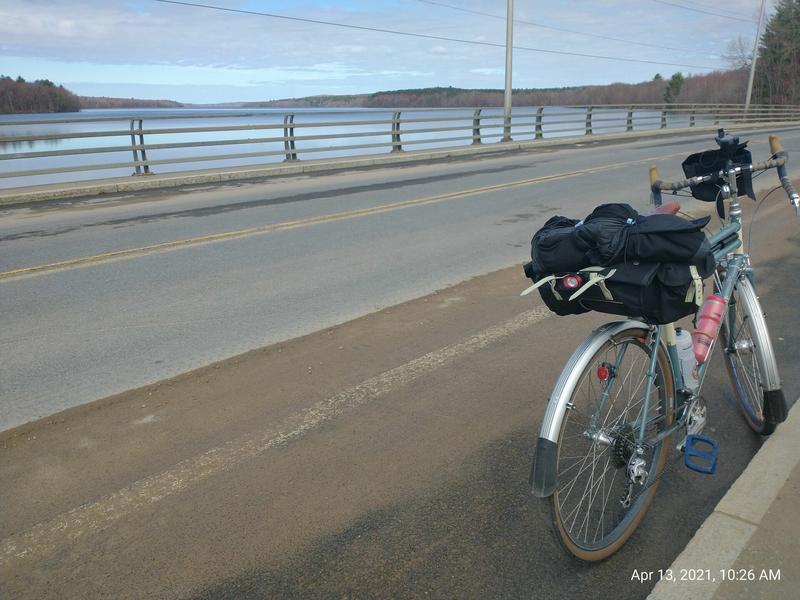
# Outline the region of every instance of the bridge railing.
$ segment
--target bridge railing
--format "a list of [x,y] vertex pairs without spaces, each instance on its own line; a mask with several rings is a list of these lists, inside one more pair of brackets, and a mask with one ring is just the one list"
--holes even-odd
[[[504,124],[502,108],[408,109],[238,111],[234,112],[175,110],[169,114],[153,113],[65,116],[0,120],[0,187],[12,187],[59,181],[116,176],[126,173],[142,176],[158,172],[189,172],[206,167],[254,166],[277,162],[484,144],[502,140]],[[515,107],[511,118],[511,136],[514,141],[533,141],[568,136],[586,136],[715,125],[732,126],[800,121],[800,106],[751,105],[750,109],[734,104],[639,104],[541,107]]]

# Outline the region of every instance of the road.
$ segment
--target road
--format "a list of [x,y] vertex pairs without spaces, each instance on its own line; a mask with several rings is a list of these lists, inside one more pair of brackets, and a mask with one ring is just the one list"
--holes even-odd
[[[3,272],[43,266],[2,279],[5,428],[66,407],[71,410],[0,433],[0,597],[338,598],[351,597],[645,598],[650,585],[630,581],[633,570],[666,568],[760,445],[735,412],[718,356],[706,386],[712,430],[723,450],[718,475],[709,479],[676,466],[670,470],[642,527],[618,556],[590,568],[565,558],[549,530],[546,504],[527,495],[527,470],[547,395],[569,353],[603,316],[552,317],[535,300],[518,298],[531,231],[553,213],[584,214],[598,202],[625,200],[644,208],[643,179],[652,157],[666,178],[696,143],[674,139],[657,144],[637,143],[237,186],[154,198],[150,195],[13,210],[3,217]],[[799,224],[778,192],[761,207],[752,236],[760,284],[788,397],[796,398],[800,389],[796,308]],[[105,253],[177,241],[184,243],[109,257]],[[250,352],[162,381],[168,376],[253,348]],[[782,135],[789,152],[800,150],[797,131]],[[210,243],[206,235],[248,230]],[[80,265],[56,264],[77,257],[95,257]]]
[[[292,178],[165,194],[150,194],[4,210],[0,219],[0,278],[3,324],[0,343],[5,355],[0,374],[0,431],[91,400],[160,380],[251,349],[318,330],[524,260],[532,231],[554,214],[584,215],[600,202],[624,201],[643,209],[647,205],[646,166],[655,161],[665,177],[678,177],[681,158],[714,142],[698,136],[581,148],[313,177]],[[800,150],[800,131],[781,131],[789,152]],[[63,265],[25,275],[27,269],[88,258],[89,262],[72,269]],[[766,156],[765,134],[753,138],[755,156]],[[123,256],[101,256],[124,250]]]

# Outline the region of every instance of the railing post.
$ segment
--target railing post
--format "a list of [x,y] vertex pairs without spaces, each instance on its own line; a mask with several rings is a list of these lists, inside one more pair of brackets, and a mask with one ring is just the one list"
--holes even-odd
[[136,146],[135,125],[135,119],[130,119],[130,127],[131,135],[130,133],[134,165],[135,170],[131,175],[141,175],[141,167],[139,163],[139,156],[138,151]]
[[131,139],[134,161],[135,172],[131,175],[147,175],[151,174],[149,165],[147,161],[147,156],[144,142],[143,125],[143,119],[138,119],[139,143],[139,149],[137,150],[135,123],[136,119],[131,119],[130,123]]
[[689,127],[694,127],[695,125],[695,108],[691,109],[690,114]]
[[586,113],[585,130],[585,135],[592,135],[592,117],[593,107],[588,105]]
[[631,106],[628,110],[627,116],[626,131],[629,132],[633,131],[633,107]]
[[140,118],[139,123],[139,143],[141,147],[140,152],[142,159],[143,163],[144,174],[148,175],[151,174],[150,167],[149,167],[144,139],[143,126],[143,122]]
[[543,139],[542,119],[544,107],[539,107],[536,114],[535,131],[535,139]]
[[284,116],[284,146],[286,154],[285,161],[293,161],[298,160],[297,157],[294,136],[295,135],[293,126],[295,114],[289,114]]
[[400,133],[401,117],[401,112],[394,112],[392,120],[392,148],[391,152],[402,152],[402,145]]
[[714,125],[719,125],[720,121],[719,110],[719,106],[714,106],[713,110],[714,114]]
[[481,109],[476,109],[473,116],[473,123],[472,134],[473,138],[472,145],[478,145],[482,143],[481,138],[481,133],[480,129],[481,125]]
[[661,129],[666,129],[667,127],[667,111],[666,107],[662,107],[661,120]]

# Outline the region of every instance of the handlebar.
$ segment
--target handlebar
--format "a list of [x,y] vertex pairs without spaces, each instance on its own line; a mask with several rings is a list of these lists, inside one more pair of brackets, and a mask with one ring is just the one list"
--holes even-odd
[[[800,215],[800,198],[789,178],[786,166],[788,159],[788,154],[781,145],[778,136],[770,134],[769,139],[770,147],[773,157],[768,160],[748,165],[738,165],[733,168],[734,173],[738,174],[744,171],[758,171],[776,168],[781,183],[791,202]],[[652,165],[649,170],[650,186],[656,206],[661,206],[661,191],[676,191],[702,183],[715,181],[727,174],[723,171],[707,175],[694,177],[673,182],[665,182],[660,179],[656,166]]]
[[794,187],[789,178],[785,164],[788,160],[788,154],[783,148],[777,135],[770,135],[769,140],[770,148],[773,154],[778,160],[783,159],[783,164],[777,166],[778,175],[781,183],[790,200],[790,202],[795,208],[800,215],[800,196]]

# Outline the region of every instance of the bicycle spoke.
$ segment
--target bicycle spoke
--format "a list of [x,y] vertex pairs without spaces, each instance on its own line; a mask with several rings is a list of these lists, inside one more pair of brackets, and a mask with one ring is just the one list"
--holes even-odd
[[[634,449],[621,435],[637,423],[645,422],[645,439],[635,444],[642,446],[649,471],[642,490],[646,491],[650,480],[655,476],[662,446],[656,438],[665,421],[664,404],[663,374],[658,363],[656,384],[651,389],[647,415],[644,411],[648,369],[650,364],[650,350],[638,341],[642,335],[612,343],[597,353],[587,366],[576,384],[559,440],[560,448],[557,469],[559,483],[553,499],[564,534],[580,546],[593,547],[615,537],[630,510],[639,510],[639,500],[644,492],[638,490],[629,507],[621,509],[614,497],[623,497],[627,479],[626,465],[618,463],[621,451],[626,457]],[[605,363],[614,365],[617,369],[609,383],[596,377],[596,366]],[[600,443],[601,438],[612,442]]]

